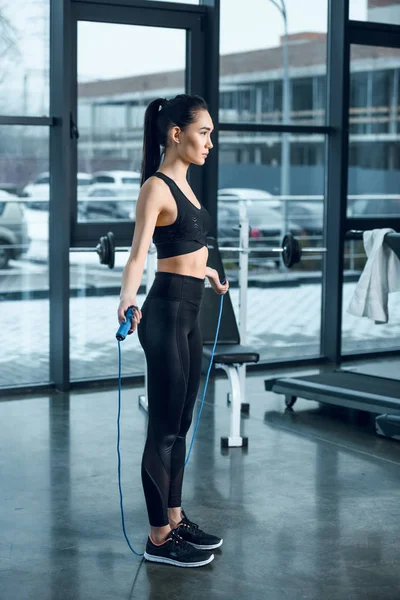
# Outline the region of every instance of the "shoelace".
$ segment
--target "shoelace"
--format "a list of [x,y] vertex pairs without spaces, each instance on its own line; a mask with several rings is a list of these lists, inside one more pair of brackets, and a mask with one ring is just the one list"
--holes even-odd
[[180,549],[185,551],[187,552],[192,550],[191,546],[184,540],[180,537],[176,529],[172,530],[171,530],[170,534],[167,539],[172,539],[174,543],[176,543]]
[[193,533],[204,533],[199,528],[199,526],[195,523],[190,521],[185,517],[183,517],[180,526],[185,527],[185,529]]

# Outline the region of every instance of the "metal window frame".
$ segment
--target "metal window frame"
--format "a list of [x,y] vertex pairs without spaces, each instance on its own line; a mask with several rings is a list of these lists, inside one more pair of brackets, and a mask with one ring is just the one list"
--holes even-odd
[[[400,26],[348,20],[348,0],[330,0],[328,9],[327,106],[325,125],[309,126],[242,123],[218,123],[219,95],[219,34],[220,0],[202,0],[200,5],[192,5],[144,0],[118,0],[118,7],[177,15],[182,11],[193,16],[203,12],[202,32],[207,38],[204,54],[202,84],[192,93],[199,93],[207,99],[216,127],[213,135],[214,151],[203,169],[202,196],[216,224],[217,212],[216,191],[218,187],[218,131],[248,131],[286,133],[325,134],[327,139],[326,188],[326,247],[323,291],[321,341],[321,357],[314,358],[317,362],[327,360],[335,363],[364,354],[341,354],[342,300],[344,233],[348,228],[361,228],[373,225],[382,226],[382,222],[370,219],[346,219],[348,154],[349,54],[351,44],[400,47]],[[74,80],[71,68],[71,53],[73,49],[72,13],[73,5],[81,4],[117,10],[112,0],[50,0],[50,117],[0,115],[0,125],[19,125],[48,126],[50,130],[50,170],[52,174],[50,186],[51,198],[49,232],[50,320],[50,384],[41,386],[41,391],[56,389],[65,391],[80,384],[70,381],[69,330],[69,249],[72,237],[71,222],[73,162],[71,155],[70,121],[71,103],[71,87]],[[372,357],[394,354],[392,350],[367,353]],[[310,358],[290,360],[287,364],[309,364]],[[392,219],[384,224],[400,229],[400,220]],[[81,245],[86,240],[84,233],[74,240]],[[97,235],[93,231],[87,234],[87,240]],[[36,386],[29,384],[23,388],[32,389]]]
[[[212,59],[218,47],[218,39],[207,46],[204,41],[206,33],[215,35],[214,10],[218,2],[207,1],[198,6],[142,0],[118,0],[117,7],[109,0],[51,0],[50,29],[50,112],[55,116],[50,129],[50,170],[52,174],[50,186],[51,197],[49,223],[50,318],[50,385],[61,391],[71,390],[70,367],[70,327],[69,304],[70,288],[69,247],[89,246],[112,227],[120,244],[129,245],[132,239],[133,227],[131,222],[118,224],[112,223],[77,223],[77,197],[75,180],[77,169],[77,144],[71,133],[71,120],[77,124],[77,79],[76,75],[77,53],[77,24],[79,20],[126,23],[136,25],[186,29],[186,92],[198,94],[209,100],[210,109],[216,105],[213,82],[206,81],[205,73],[216,72]],[[216,193],[214,207],[212,198],[207,198],[206,192],[212,184],[218,167],[215,157],[201,170],[192,170],[191,182],[195,190],[205,199],[204,204],[216,215]]]
[[[347,45],[348,63],[342,74],[348,89],[343,108],[347,112],[344,116],[347,121],[347,146],[342,155],[343,166],[346,170],[346,180],[347,182],[349,141],[348,136],[348,119],[350,104],[351,53],[351,45],[358,45],[395,48],[400,48],[400,25],[396,25],[374,22],[349,20],[347,24]],[[363,230],[387,227],[400,231],[400,218],[396,217],[347,217],[347,188],[346,193],[341,199],[340,209],[343,222],[340,239],[340,247],[335,250],[340,252],[340,260],[343,261],[344,251],[343,239],[345,232],[351,229]],[[335,359],[335,363],[339,364],[344,359],[353,359],[369,357],[390,356],[394,353],[393,347],[386,350],[369,350],[365,352],[342,352],[342,301],[343,267],[336,286],[340,291],[340,312],[336,313],[337,323],[335,330],[336,336],[336,353],[329,357]]]
[[355,21],[349,20],[349,0],[329,0],[328,11],[327,52],[327,105],[325,126],[299,126],[287,124],[228,123],[224,122],[219,123],[219,131],[321,134],[326,134],[327,144],[324,227],[327,252],[324,257],[322,292],[321,333],[320,337],[321,359],[339,365],[342,359],[342,309],[344,246],[344,238],[346,230],[388,226],[399,230],[400,219],[394,218],[372,219],[361,219],[347,218],[350,82],[350,50],[352,44],[372,45],[387,47],[400,47],[400,25]]
[[[77,71],[77,26],[79,21],[87,21],[103,23],[115,23],[139,26],[157,27],[186,30],[186,66],[185,89],[186,93],[204,95],[204,63],[203,58],[204,38],[202,31],[205,12],[204,7],[188,5],[193,9],[188,12],[184,6],[177,4],[143,1],[137,3],[126,0],[114,7],[112,11],[106,1],[95,2],[84,0],[72,0],[72,69],[73,79],[71,89],[71,107],[72,119],[79,129],[79,124],[77,114],[77,82],[75,78]],[[131,245],[134,227],[131,221],[117,222],[109,222],[105,221],[84,223],[77,221],[77,207],[76,184],[72,180],[70,194],[72,199],[71,214],[72,229],[71,234],[71,247],[79,247],[94,246],[99,238],[111,229],[114,233],[119,245]],[[203,186],[202,173],[194,169],[191,172],[191,182],[196,192],[202,197]],[[73,172],[77,170],[78,159],[77,155],[78,147],[77,140],[72,141],[72,156]]]
[[164,11],[180,13],[183,9],[186,12],[199,12],[199,4],[188,4],[183,1],[177,2],[163,2],[155,0],[87,0],[70,0],[74,3],[81,3],[99,5],[103,5],[115,11],[116,5],[119,6],[131,8],[147,9],[159,11]]
[[49,280],[50,344],[50,380],[58,390],[65,391],[69,389],[70,354],[69,333],[69,302],[70,286],[69,253],[71,226],[70,217],[70,185],[72,174],[70,146],[71,142],[70,121],[70,105],[69,94],[71,82],[71,2],[67,0],[51,0],[50,13],[50,113],[56,117],[56,125],[50,128],[50,174],[49,233]]
[[54,126],[56,123],[56,119],[51,117],[44,117],[22,116],[6,116],[0,115],[0,125],[11,125],[34,126]]
[[[337,239],[328,234],[327,215],[334,222],[343,221],[342,207],[339,212],[336,200],[340,192],[346,201],[347,183],[347,173],[343,166],[343,153],[346,147],[347,110],[336,102],[338,92],[344,103],[347,90],[345,86],[346,70],[345,66],[348,13],[348,0],[329,0],[328,10],[326,83],[327,89],[327,107],[324,125],[305,125],[220,122],[218,126],[219,131],[266,133],[321,134],[326,135],[326,151],[327,157],[325,171],[325,230],[330,252],[325,258],[322,299],[320,353],[321,359],[336,360],[339,352],[338,342],[341,323],[337,321],[341,307],[339,294],[335,293],[338,280],[340,266]],[[332,321],[332,311],[334,312],[336,321]],[[331,343],[325,343],[326,334]],[[338,179],[344,172],[346,178]]]
[[348,20],[349,9],[348,0],[329,0],[327,73],[328,77],[327,109],[328,123],[335,130],[328,137],[325,197],[324,225],[326,253],[323,259],[323,270],[321,328],[320,346],[322,356],[335,364],[339,364],[341,349],[341,327],[344,241],[346,209],[347,205],[348,145],[349,67]]
[[313,134],[326,134],[333,133],[334,129],[332,126],[326,125],[287,125],[283,124],[279,125],[272,124],[242,123],[221,122],[219,125],[219,131],[251,132],[260,133],[266,132],[279,133]]
[[400,25],[395,25],[382,23],[363,21],[349,20],[348,27],[349,36],[348,37],[350,45],[361,45],[400,48]]

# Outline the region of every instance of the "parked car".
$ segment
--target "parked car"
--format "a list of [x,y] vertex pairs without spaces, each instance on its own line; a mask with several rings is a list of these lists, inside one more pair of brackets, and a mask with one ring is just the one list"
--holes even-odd
[[[297,201],[287,201],[288,219],[291,225],[296,224],[296,229],[307,235],[321,235],[323,228],[323,200],[317,202]],[[284,203],[278,198],[263,190],[247,188],[223,188],[218,191],[218,203],[237,202],[242,199],[246,202],[246,206],[260,206],[261,211],[263,206],[281,211],[283,218]]]
[[22,190],[20,185],[15,183],[6,183],[2,182],[4,183],[0,183],[0,190],[6,191],[7,192],[15,196],[21,196],[21,194]]
[[27,224],[24,215],[24,210],[22,205],[18,198],[0,189],[0,269],[6,268],[10,259],[18,259],[23,253],[27,252],[29,245],[29,241]]
[[[249,221],[249,245],[250,249],[263,248],[267,248],[265,252],[258,252],[253,255],[254,259],[266,258],[267,257],[272,258],[277,264],[280,260],[279,256],[275,259],[271,255],[268,249],[278,247],[280,247],[282,240],[283,228],[282,216],[279,210],[271,208],[264,203],[255,203],[247,206],[247,214]],[[219,246],[228,246],[233,247],[239,245],[239,206],[235,204],[222,203],[218,205],[218,242]],[[289,221],[289,231],[295,235],[299,235],[302,232],[297,224]]]
[[349,209],[349,216],[354,217],[400,217],[400,198],[382,198],[378,199],[370,198],[360,198],[353,203]]
[[218,202],[237,202],[240,200],[245,200],[246,202],[253,201],[255,202],[260,201],[268,202],[269,208],[280,208],[281,202],[279,199],[275,199],[273,195],[263,190],[248,188],[223,188],[218,190]]
[[136,171],[112,170],[107,171],[98,171],[92,174],[92,184],[113,184],[121,186],[122,185],[132,185],[136,184],[140,187],[141,174]]
[[312,236],[321,236],[323,231],[324,204],[323,200],[315,202],[299,201],[289,201],[287,208],[289,221],[296,224],[303,235]]
[[[48,172],[44,172],[37,176],[32,183],[28,184],[22,191],[21,196],[29,198],[33,198],[27,202],[27,207],[39,210],[48,210],[49,206],[48,206],[50,194],[50,176]],[[85,195],[86,191],[92,182],[92,176],[83,172],[77,172],[77,189],[78,199]]]
[[112,220],[134,220],[135,216],[136,203],[140,189],[136,184],[132,185],[104,184],[93,184],[89,189],[85,198],[80,201],[78,205],[79,215],[80,220],[88,221],[99,220],[103,221]]

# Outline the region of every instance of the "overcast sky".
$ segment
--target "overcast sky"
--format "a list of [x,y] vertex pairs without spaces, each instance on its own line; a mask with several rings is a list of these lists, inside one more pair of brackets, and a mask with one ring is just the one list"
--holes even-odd
[[[79,70],[82,78],[108,78],[173,69],[182,67],[184,58],[184,37],[181,31],[108,24],[82,23],[80,27],[79,44]],[[268,0],[221,0],[221,23],[220,46],[222,54],[277,46],[283,31],[283,19],[277,8]],[[43,17],[48,16],[48,0],[24,0],[24,10],[20,11],[15,0],[0,0],[0,5],[4,4],[11,19],[19,31],[19,44],[26,68],[31,69],[43,68],[43,33],[46,29],[46,22]],[[288,18],[289,32],[314,31],[327,32],[327,0],[286,0]],[[351,17],[355,19],[365,19],[367,0],[351,0]],[[187,0],[191,4],[197,4],[197,0]]]
[[[82,23],[79,34],[79,73],[82,80],[97,78],[108,78],[168,70],[182,67],[184,63],[184,36],[181,31],[173,31],[116,25],[89,23]],[[277,8],[268,0],[221,0],[221,21],[220,44],[221,54],[278,46],[280,36],[283,32],[283,19]],[[288,18],[289,34],[304,31],[314,31],[327,32],[327,0],[286,0]],[[366,0],[351,0],[352,18],[364,19],[366,14]],[[111,40],[111,44],[105,44],[104,39]],[[104,37],[99,33],[104,31]]]
[[[80,23],[78,35],[78,69],[80,81],[115,78],[184,68],[185,36],[183,31],[98,23]],[[47,92],[43,91],[43,81],[48,79],[48,12],[49,0],[23,0],[24,10],[20,10],[19,0],[0,0],[0,7],[5,7],[6,14],[16,28],[20,57],[18,64],[6,65],[3,59],[0,69],[8,69],[13,77],[7,77],[0,91],[0,109],[3,114],[19,114],[23,105],[23,82],[25,74],[25,91],[30,105],[27,110],[41,110],[36,106],[39,102],[44,111],[48,110]],[[221,25],[220,44],[221,54],[231,53],[278,46],[283,30],[283,19],[277,8],[268,0],[221,0]],[[288,19],[289,33],[308,31],[327,32],[327,0],[286,0]],[[366,19],[367,0],[351,0],[351,19]],[[189,0],[194,5],[196,0]]]

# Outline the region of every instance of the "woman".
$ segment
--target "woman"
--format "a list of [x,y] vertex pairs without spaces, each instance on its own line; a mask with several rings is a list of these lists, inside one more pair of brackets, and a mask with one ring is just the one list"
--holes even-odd
[[118,319],[122,323],[129,306],[136,306],[136,296],[142,277],[145,261],[152,237],[157,249],[158,264],[155,279],[142,307],[135,310],[130,333],[138,329],[138,336],[145,353],[148,373],[148,431],[142,462],[142,479],[151,530],[146,547],[145,558],[150,561],[166,563],[184,567],[202,566],[212,561],[215,556],[209,551],[222,545],[222,540],[216,536],[204,533],[197,525],[189,520],[181,508],[181,495],[186,449],[186,436],[189,429],[201,377],[202,349],[199,315],[206,276],[217,294],[226,294],[230,283],[221,284],[217,271],[207,266],[208,253],[206,235],[210,228],[210,215],[197,199],[187,181],[187,171],[190,164],[203,165],[212,146],[213,123],[204,100],[197,96],[179,95],[169,101],[160,98],[150,103],[145,114],[141,191],[137,203],[135,228],[131,252],[123,273]]

